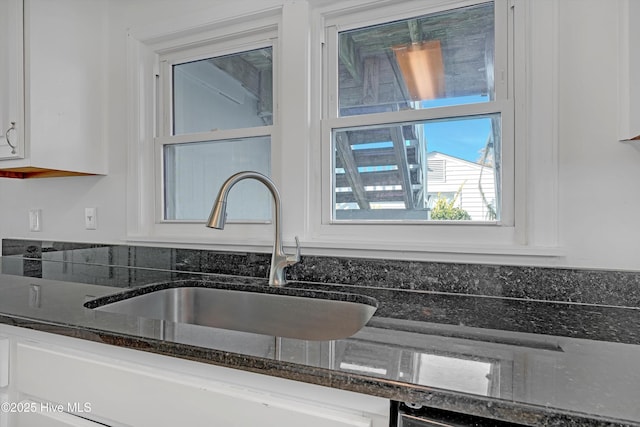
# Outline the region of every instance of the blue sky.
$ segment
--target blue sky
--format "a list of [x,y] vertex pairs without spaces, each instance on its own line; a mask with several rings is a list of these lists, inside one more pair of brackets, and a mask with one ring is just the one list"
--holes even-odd
[[[478,162],[481,157],[481,151],[485,146],[492,127],[490,115],[477,117],[456,119],[447,119],[435,121],[429,121],[424,126],[425,137],[427,142],[427,152],[435,151],[473,162]],[[427,108],[485,102],[489,99],[485,96],[468,96],[470,97],[448,98],[425,101],[421,103],[421,108]],[[394,144],[390,141],[365,144],[359,144],[352,146],[352,150],[358,150],[379,147],[390,147]],[[370,167],[360,171],[372,171]]]
[[[428,152],[436,151],[474,162],[478,161],[480,157],[480,150],[484,148],[491,128],[491,119],[486,117],[458,120],[446,120],[429,123],[425,125],[425,134]],[[484,102],[488,100],[486,96],[476,96],[460,98],[446,98],[422,102],[422,107],[426,108]]]

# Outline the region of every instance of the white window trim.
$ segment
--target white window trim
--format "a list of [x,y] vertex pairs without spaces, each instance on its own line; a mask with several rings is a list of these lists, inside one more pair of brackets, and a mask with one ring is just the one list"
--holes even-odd
[[[506,119],[503,123],[513,123],[515,129],[503,129],[504,133],[513,132],[515,136],[514,152],[508,153],[514,160],[510,165],[505,163],[503,167],[511,167],[512,185],[513,211],[507,214],[512,222],[498,226],[489,226],[475,223],[429,224],[391,224],[387,225],[330,223],[331,205],[331,168],[330,129],[338,122],[327,112],[331,101],[325,98],[323,104],[314,103],[312,116],[326,116],[325,122],[315,127],[314,135],[321,135],[314,143],[311,159],[322,157],[321,171],[311,178],[308,193],[316,196],[310,199],[306,246],[315,248],[317,253],[410,259],[451,260],[479,262],[496,261],[496,255],[503,262],[540,262],[540,257],[557,257],[565,253],[558,245],[557,224],[558,220],[557,115],[557,5],[552,2],[528,2],[520,0],[506,0],[514,18],[509,19],[509,40],[496,37],[496,49],[508,49],[513,56],[513,69],[506,70],[510,76],[508,81],[509,99],[515,99],[516,105],[502,111],[515,114],[513,120]],[[324,28],[336,26],[343,30],[425,14],[425,1],[390,2],[386,1],[356,1],[341,9],[335,4],[315,9],[317,18],[322,24],[316,31],[314,45],[321,46],[332,41],[325,39]],[[432,11],[480,3],[481,1],[434,1],[430,3]],[[367,118],[360,116],[339,119],[340,125],[355,124],[379,123],[380,117],[372,115]],[[332,65],[325,48],[322,56],[316,54],[313,69],[322,69],[322,63]],[[404,112],[402,118],[424,117],[424,110]],[[321,97],[328,91],[317,85],[313,88],[315,96]],[[482,111],[483,104],[456,108]],[[323,70],[325,76],[334,76],[326,66]],[[547,202],[543,210],[538,205],[541,200]],[[322,81],[321,76],[316,75],[315,82]],[[359,16],[354,22],[352,12]],[[540,227],[538,221],[544,224],[545,228]]]
[[[227,35],[221,40],[211,40],[204,45],[193,48],[188,47],[181,49],[177,46],[172,48],[170,52],[158,55],[159,71],[159,80],[157,109],[158,125],[154,142],[156,177],[155,190],[156,194],[155,203],[155,224],[203,224],[205,220],[170,220],[165,218],[165,212],[164,151],[166,145],[200,142],[219,141],[244,138],[267,137],[273,142],[273,134],[277,129],[276,117],[274,113],[274,124],[247,128],[225,129],[202,133],[172,135],[173,123],[172,109],[167,107],[173,105],[172,94],[172,75],[173,65],[177,65],[187,62],[262,48],[272,48],[273,62],[277,63],[278,57],[277,47],[273,47],[273,39],[277,38],[277,24],[273,22],[273,28],[267,24],[254,31],[246,31],[227,37],[231,40],[226,41]],[[226,224],[241,223],[263,224],[271,221],[238,221],[228,220]],[[277,106],[277,92],[274,90],[272,104]]]
[[[514,50],[515,136],[515,227],[457,226],[432,225],[426,240],[418,239],[409,227],[398,227],[399,232],[391,241],[379,237],[380,226],[352,225],[357,234],[345,235],[343,226],[336,224],[331,232],[324,230],[321,218],[321,193],[329,191],[321,179],[323,165],[317,160],[322,158],[320,117],[323,111],[322,67],[325,20],[349,15],[347,12],[380,8],[385,21],[424,8],[425,0],[311,0],[305,1],[273,0],[268,8],[257,12],[231,13],[215,10],[208,16],[175,17],[173,21],[130,31],[128,35],[128,128],[129,142],[127,184],[127,241],[134,243],[220,249],[269,251],[273,241],[272,226],[250,224],[237,231],[231,226],[223,232],[208,230],[201,224],[157,224],[155,220],[154,177],[154,137],[156,130],[155,116],[148,106],[156,103],[154,81],[143,73],[155,73],[158,52],[166,52],[171,42],[179,41],[184,45],[197,43],[204,29],[220,36],[234,28],[256,29],[256,22],[278,21],[279,63],[274,74],[274,94],[278,92],[279,104],[274,104],[274,139],[278,139],[282,148],[272,150],[272,176],[281,189],[284,219],[283,232],[286,246],[292,245],[294,234],[300,237],[303,255],[322,255],[513,264],[547,265],[564,252],[558,244],[558,126],[557,122],[558,6],[554,1],[509,0],[514,8],[513,44],[508,47]],[[472,4],[474,1],[430,0],[444,8],[454,4]]]
[[[471,222],[419,223],[407,221],[353,222],[332,220],[332,199],[331,188],[322,192],[320,226],[315,230],[318,236],[329,236],[333,239],[340,238],[346,242],[363,241],[390,243],[400,243],[404,247],[421,247],[414,242],[429,242],[450,244],[455,241],[456,228],[464,227],[465,234],[474,233],[473,242],[508,238],[513,241],[515,232],[513,211],[514,201],[514,173],[513,113],[513,73],[508,70],[509,45],[500,42],[505,38],[496,37],[496,76],[503,76],[495,81],[496,101],[428,109],[342,117],[337,117],[337,52],[329,53],[330,48],[338,45],[337,36],[341,31],[373,25],[485,2],[485,0],[455,2],[423,2],[423,8],[408,7],[408,12],[396,13],[390,18],[387,8],[369,9],[350,16],[342,12],[338,17],[324,20],[327,30],[326,43],[329,47],[325,56],[326,66],[325,71],[326,79],[324,119],[321,127],[322,137],[322,183],[331,183],[332,177],[332,155],[331,130],[349,127],[417,121],[454,117],[465,117],[497,112],[501,114],[503,131],[502,146],[503,159],[513,159],[503,163],[503,206],[501,222],[497,225],[493,222]],[[507,34],[512,38],[507,9],[507,0],[496,0],[496,34]]]
[[[282,7],[273,7],[262,11],[223,18],[212,9],[211,17],[194,26],[191,20],[178,19],[170,23],[162,23],[149,28],[129,31],[127,42],[128,50],[129,132],[127,215],[127,241],[143,243],[160,243],[186,246],[221,245],[232,248],[250,244],[252,249],[261,250],[272,245],[272,225],[263,223],[229,224],[223,232],[206,229],[203,221],[167,221],[163,219],[162,147],[168,143],[217,140],[242,136],[272,136],[271,164],[274,178],[277,182],[280,168],[281,148],[275,141],[279,132],[278,123],[278,56]],[[224,130],[186,135],[170,136],[171,122],[170,113],[162,109],[170,95],[168,87],[162,87],[159,80],[160,67],[167,67],[169,62],[190,58],[211,56],[212,46],[216,55],[269,46],[273,47],[274,63],[274,125],[239,130]]]

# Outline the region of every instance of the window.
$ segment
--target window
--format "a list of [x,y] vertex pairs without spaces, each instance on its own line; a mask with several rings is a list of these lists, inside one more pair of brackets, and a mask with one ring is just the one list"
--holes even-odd
[[[271,137],[273,126],[273,47],[269,45],[239,50],[215,43],[205,48],[179,50],[160,57],[160,85],[163,95],[160,108],[163,118],[160,136],[156,140],[161,159],[158,166],[161,172],[161,221],[204,221],[208,216],[217,193],[225,179],[238,171],[251,170],[271,175]],[[258,182],[245,181],[238,184],[230,196],[228,215],[230,221],[265,222],[271,219],[271,197]]]
[[[230,4],[226,10],[214,6],[200,13],[134,28],[128,36],[128,115],[129,161],[127,172],[127,234],[130,241],[209,245],[230,250],[271,250],[273,238],[268,192],[249,180],[239,183],[230,194],[229,217],[237,221],[222,232],[206,231],[203,225],[222,180],[239,169],[257,169],[274,177],[282,195],[285,246],[298,234],[306,253],[443,260],[491,260],[496,254],[546,256],[557,241],[557,59],[556,4],[497,0],[357,0],[346,2],[331,0],[319,2],[273,2],[273,7]],[[433,61],[433,68],[442,78],[412,78],[408,69],[413,53]],[[459,216],[443,220],[432,212],[441,204]],[[240,62],[251,62],[256,71],[244,75],[233,68]],[[207,108],[198,108],[198,102],[210,103]]]
[[[383,17],[371,19],[371,23],[353,25],[344,19],[328,27],[328,96],[323,129],[325,141],[330,141],[330,167],[325,169],[325,181],[331,182],[331,194],[324,200],[329,206],[329,221],[334,223],[382,221],[389,222],[448,220],[489,223],[512,223],[513,197],[512,189],[513,123],[513,104],[507,93],[508,52],[505,43],[495,43],[497,33],[501,40],[507,40],[506,2],[498,0],[440,10],[434,9],[389,21]],[[448,199],[462,215],[430,215],[438,194],[454,195]]]

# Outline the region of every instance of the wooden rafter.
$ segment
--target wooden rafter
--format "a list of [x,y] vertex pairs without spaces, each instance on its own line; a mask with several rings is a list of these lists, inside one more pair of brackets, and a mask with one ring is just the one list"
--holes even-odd
[[215,66],[224,71],[229,75],[237,80],[252,94],[256,97],[260,97],[260,71],[246,60],[238,56],[234,56],[230,57],[213,58],[210,60]]
[[356,163],[354,158],[349,139],[346,133],[341,132],[336,134],[336,156],[339,156],[345,171],[346,178],[352,190],[353,195],[360,209],[366,210],[370,210],[370,205],[366,195],[365,189]]
[[391,50],[388,50],[386,54],[389,65],[392,72],[393,80],[394,85],[396,89],[396,93],[400,95],[398,100],[402,100],[403,102],[407,102],[411,99],[403,77],[393,53]]
[[414,209],[415,207],[411,180],[404,137],[401,126],[397,126],[390,129],[392,142],[393,142],[394,151],[396,155],[398,171],[401,177],[402,187],[404,191],[404,200],[406,209]]
[[377,56],[366,57],[364,61],[364,74],[362,104],[377,104],[379,100],[379,60]]
[[273,121],[272,114],[273,116],[273,98],[272,94],[273,88],[273,74],[271,69],[266,69],[261,71],[260,72],[260,79],[258,103],[258,112],[265,124],[271,124]]
[[406,22],[409,28],[409,35],[412,43],[417,43],[423,41],[423,35],[421,26],[417,19],[411,19]]
[[339,39],[340,46],[339,51],[340,59],[352,77],[358,84],[362,83],[362,74],[361,67],[362,61],[360,58],[354,43],[350,35],[342,35]]

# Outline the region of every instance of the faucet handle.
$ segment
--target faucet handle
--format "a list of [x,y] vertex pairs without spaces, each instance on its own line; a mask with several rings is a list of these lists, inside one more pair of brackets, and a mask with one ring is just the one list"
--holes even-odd
[[300,261],[300,249],[301,249],[298,236],[295,236],[296,249],[296,253],[292,255],[287,255],[287,261],[288,265],[292,265]]

